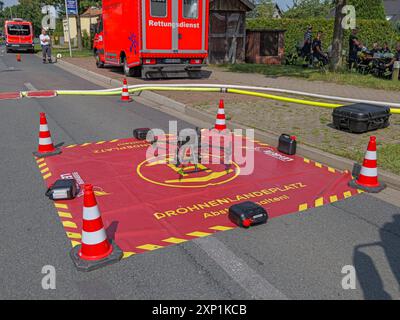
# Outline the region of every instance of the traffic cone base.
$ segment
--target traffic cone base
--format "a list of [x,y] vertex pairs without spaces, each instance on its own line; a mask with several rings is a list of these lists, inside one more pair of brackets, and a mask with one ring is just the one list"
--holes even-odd
[[42,158],[58,155],[62,153],[61,149],[59,148],[54,148],[56,149],[50,152],[42,152],[44,153],[38,152],[33,152],[33,156],[34,155],[37,157]]
[[359,189],[366,192],[371,193],[378,193],[382,191],[387,187],[386,184],[382,183],[381,183],[377,186],[371,187],[359,184],[357,180],[358,179],[355,179],[349,182],[349,186],[356,189]]
[[109,240],[110,246],[109,252],[107,252],[107,256],[103,258],[96,257],[96,261],[92,256],[89,261],[89,259],[82,259],[80,254],[82,245],[75,246],[70,252],[70,256],[74,264],[78,271],[87,272],[93,271],[98,269],[118,262],[122,259],[123,255],[123,251],[111,240]]
[[128,103],[133,102],[133,99],[131,98],[127,98],[129,99],[121,99],[120,102],[124,103]]

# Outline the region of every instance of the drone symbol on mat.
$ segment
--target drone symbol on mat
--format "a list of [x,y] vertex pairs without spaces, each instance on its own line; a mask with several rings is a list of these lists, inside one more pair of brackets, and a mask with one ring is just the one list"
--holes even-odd
[[[179,139],[172,144],[177,148],[171,153],[165,156],[164,160],[157,157],[139,165],[138,170],[138,174],[145,180],[152,183],[164,186],[175,187],[190,187],[195,188],[204,187],[226,183],[236,178],[240,172],[239,166],[232,161],[232,144],[224,148],[218,147],[217,149],[224,151],[224,155],[216,155],[202,152],[202,147],[207,145],[202,145],[200,140],[198,144],[190,143],[190,136],[185,139]],[[156,173],[152,173],[145,168],[155,168],[160,166],[169,169],[165,172],[164,168]],[[205,162],[204,157],[211,157],[221,159],[216,163],[212,162],[211,164]],[[171,177],[171,174],[178,174],[178,178]],[[154,144],[157,140],[155,138]]]

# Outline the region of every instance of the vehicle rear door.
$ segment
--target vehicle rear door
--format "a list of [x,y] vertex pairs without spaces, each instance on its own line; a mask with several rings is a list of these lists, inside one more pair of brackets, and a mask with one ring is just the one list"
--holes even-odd
[[32,25],[30,24],[22,24],[21,26],[21,30],[20,43],[27,44],[31,44],[33,41],[33,34]]
[[20,26],[16,24],[7,24],[6,27],[6,42],[10,44],[19,44],[20,42]]
[[155,53],[167,53],[173,51],[172,40],[173,31],[172,18],[173,14],[172,5],[173,0],[142,0],[142,28],[143,32],[142,47],[142,52],[146,53],[150,52]]
[[206,0],[175,0],[178,12],[175,15],[177,18],[175,22],[178,22],[178,28],[175,36],[177,37],[177,47],[180,53],[184,53],[188,51],[195,52],[205,51],[206,47],[206,9],[207,5]]

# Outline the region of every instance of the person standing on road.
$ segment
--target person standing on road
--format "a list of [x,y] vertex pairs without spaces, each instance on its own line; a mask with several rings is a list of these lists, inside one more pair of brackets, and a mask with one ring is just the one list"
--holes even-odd
[[51,56],[50,38],[48,34],[47,36],[47,32],[46,29],[43,28],[40,37],[40,43],[42,48],[43,62],[44,63],[46,63],[46,58],[47,58],[49,63],[52,63]]

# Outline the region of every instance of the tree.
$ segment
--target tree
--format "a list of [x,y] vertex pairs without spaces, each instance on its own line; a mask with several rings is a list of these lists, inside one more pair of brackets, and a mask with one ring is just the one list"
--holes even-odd
[[32,22],[35,34],[39,34],[41,30],[41,23],[43,16],[41,10],[42,6],[47,5],[53,5],[57,8],[64,0],[19,0],[19,4],[9,7],[5,8],[2,13],[2,14],[5,19],[14,18],[18,17]]
[[272,1],[273,0],[257,0],[259,1],[254,1],[255,7],[255,9],[249,12],[248,15],[249,18],[272,18],[274,13],[275,5]]
[[332,51],[330,59],[330,71],[337,71],[341,68],[342,64],[341,57],[343,46],[343,36],[344,32],[343,28],[342,23],[344,16],[342,12],[344,7],[347,3],[347,0],[335,0],[335,17],[334,32],[332,46]]
[[333,6],[333,0],[294,0],[293,6],[283,14],[285,18],[301,19],[312,18],[326,18],[329,14]]
[[367,0],[369,1],[361,0],[348,0],[348,4],[354,6],[356,10],[356,12],[357,18],[362,19],[367,19],[386,20],[385,8],[384,7],[383,0]]
[[101,6],[101,0],[100,1],[92,0],[81,0],[78,4],[78,13],[76,17],[77,31],[77,40],[78,50],[83,50],[82,33],[80,15],[90,7],[93,6]]
[[400,21],[396,21],[398,22],[395,22],[394,26],[398,33],[399,32],[400,34]]

